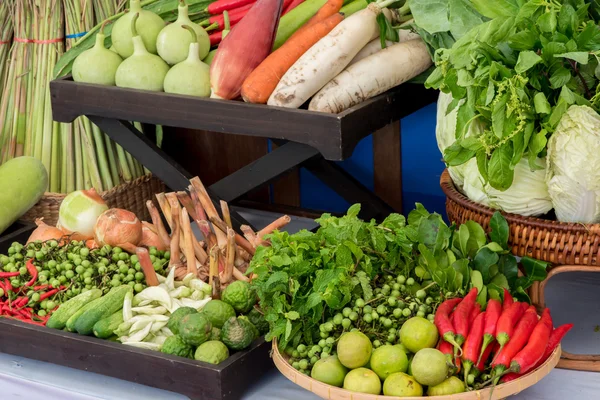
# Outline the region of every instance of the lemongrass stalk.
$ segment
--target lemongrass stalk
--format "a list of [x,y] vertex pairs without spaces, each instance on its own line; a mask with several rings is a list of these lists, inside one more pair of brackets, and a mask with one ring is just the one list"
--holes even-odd
[[90,121],[84,118],[83,123],[85,128],[82,134],[82,141],[84,145],[84,152],[86,159],[86,163],[92,186],[98,192],[103,192],[103,185],[100,170],[98,166],[98,162],[95,151],[94,139],[92,135],[92,130]]
[[[83,163],[83,180],[84,178],[83,187],[86,188],[91,188],[93,187],[90,176],[88,165],[88,160],[87,156],[82,157]],[[82,145],[85,140],[85,136],[82,136]],[[85,154],[85,148],[82,148],[83,155],[84,154]]]
[[111,176],[115,185],[119,185],[121,180],[119,176],[119,171],[116,158],[117,158],[116,154],[116,150],[114,144],[110,138],[106,135],[104,135],[104,140],[108,157],[109,164]]
[[[84,165],[82,151],[83,148],[80,134],[74,134],[73,139],[73,148],[75,159],[75,169],[74,173],[75,177],[75,190],[81,190],[85,189],[84,176],[85,178],[84,169]],[[79,121],[74,124],[74,130],[75,128],[77,133],[80,130],[75,127],[82,123]]]
[[96,156],[98,161],[98,165],[105,191],[111,189],[115,186],[114,185],[110,171],[107,153],[104,144],[104,138],[102,133],[98,127],[91,123],[91,127],[94,139],[94,143],[96,148]]
[[53,122],[52,136],[51,161],[51,169],[52,173],[50,177],[50,191],[54,193],[61,192],[61,170],[60,166],[61,156],[61,139],[60,134],[61,128],[59,122]]
[[119,166],[121,171],[121,175],[125,183],[126,182],[130,182],[132,179],[132,173],[129,167],[125,153],[124,149],[117,143],[115,143],[116,148],[119,162]]

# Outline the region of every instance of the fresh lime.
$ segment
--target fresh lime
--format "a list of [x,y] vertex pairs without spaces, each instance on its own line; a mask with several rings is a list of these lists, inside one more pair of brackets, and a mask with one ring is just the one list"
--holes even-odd
[[465,392],[465,386],[462,380],[455,376],[453,376],[441,383],[435,386],[430,386],[427,391],[427,396],[436,396],[456,394]]
[[347,368],[352,369],[365,366],[369,361],[372,351],[372,344],[366,335],[358,331],[351,331],[353,332],[348,332],[342,335],[339,340],[337,346],[337,352],[340,362]]
[[193,347],[185,342],[183,340],[179,335],[174,335],[167,338],[163,344],[161,350],[162,353],[180,356],[180,357],[191,358],[193,354]]
[[182,318],[179,324],[179,334],[183,340],[185,342],[192,346],[198,346],[209,340],[212,332],[212,326],[209,320],[204,315],[197,313],[193,314],[189,314]]
[[371,357],[370,362],[371,369],[383,380],[393,373],[400,372],[406,372],[408,365],[408,359],[406,355],[398,346],[384,345],[374,350]]
[[421,397],[423,394],[423,388],[414,378],[402,372],[398,372],[388,376],[383,385],[383,394],[386,396],[411,397]]
[[167,327],[175,334],[179,334],[179,325],[181,320],[186,316],[190,314],[194,314],[198,313],[196,309],[189,307],[179,307],[176,311],[172,313],[168,321]]
[[220,300],[210,300],[204,307],[200,312],[211,322],[212,326],[221,329],[226,321],[230,318],[236,316],[234,308],[231,305]]
[[317,361],[312,368],[311,373],[311,377],[319,381],[333,386],[342,387],[344,382],[344,379],[348,371],[338,360],[337,356],[331,356]]
[[202,344],[197,348],[194,356],[195,360],[201,361],[213,364],[218,364],[226,360],[229,356],[229,351],[227,347],[222,342],[214,340],[206,342]]
[[349,372],[344,379],[343,388],[355,392],[371,394],[381,394],[381,382],[376,373],[366,368],[358,368]]
[[419,317],[413,317],[405,322],[400,330],[400,338],[401,342],[410,352],[415,353],[424,348],[434,348],[438,341],[438,331],[434,324],[425,318]]
[[226,287],[221,296],[221,299],[232,306],[237,313],[245,313],[249,311],[256,302],[256,294],[252,291],[248,282],[240,281],[235,281]]
[[412,375],[420,384],[428,386],[435,386],[443,382],[446,378],[448,374],[448,367],[445,355],[437,349],[426,348],[421,350],[415,354],[411,364]]
[[405,346],[401,343],[394,345],[398,347],[408,356],[411,353],[406,346]]

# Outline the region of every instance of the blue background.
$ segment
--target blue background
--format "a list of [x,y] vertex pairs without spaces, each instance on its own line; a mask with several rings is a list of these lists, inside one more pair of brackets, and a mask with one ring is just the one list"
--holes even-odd
[[[432,104],[404,118],[401,122],[403,194],[404,208],[405,214],[414,208],[414,202],[420,202],[431,212],[437,212],[445,216],[445,197],[439,186],[439,179],[444,166],[435,140],[436,104]],[[349,206],[347,202],[317,179],[314,175],[305,170],[301,170],[301,207],[310,209],[334,212],[345,212]],[[338,163],[346,170],[367,187],[373,190],[373,159],[372,136],[368,136],[359,143],[350,159]]]

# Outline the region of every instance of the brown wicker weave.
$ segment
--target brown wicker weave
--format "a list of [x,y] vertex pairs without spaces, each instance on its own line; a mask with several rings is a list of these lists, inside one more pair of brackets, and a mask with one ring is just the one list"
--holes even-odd
[[[149,174],[104,192],[100,194],[110,208],[122,208],[134,212],[140,220],[149,220],[150,217],[145,204],[147,200],[153,200],[155,194],[165,191],[165,185],[157,178]],[[34,221],[35,219],[43,217],[46,224],[56,225],[58,220],[59,208],[66,194],[51,193],[47,192],[37,204],[21,217],[20,221]]]
[[[528,256],[556,264],[563,265],[600,265],[600,224],[585,224],[567,223],[507,213],[503,213],[509,224],[510,228],[509,244],[512,248],[512,252],[518,256]],[[489,221],[495,210],[471,201],[456,189],[447,170],[441,176],[440,185],[447,197],[446,208],[449,220],[461,224],[468,220],[474,220],[483,226],[486,231],[489,227]]]

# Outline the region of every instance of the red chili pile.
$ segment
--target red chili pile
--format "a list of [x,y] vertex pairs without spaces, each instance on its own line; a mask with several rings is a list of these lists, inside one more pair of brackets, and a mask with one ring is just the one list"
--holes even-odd
[[481,388],[491,383],[508,382],[518,378],[537,368],[545,362],[559,345],[561,340],[574,324],[566,324],[554,329],[549,308],[544,309],[539,318],[535,306],[522,302],[515,301],[505,288],[502,305],[498,300],[490,299],[483,312],[477,301],[478,290],[474,288],[462,299],[452,299],[444,301],[437,309],[434,322],[442,338],[438,346],[439,350],[446,355],[449,361],[454,367],[454,373],[458,373],[463,369],[465,383],[476,388]]
[[25,322],[41,326],[45,325],[52,312],[58,308],[59,304],[55,302],[51,302],[49,309],[44,309],[41,305],[43,301],[46,304],[67,288],[63,286],[55,288],[48,284],[40,285],[35,285],[38,280],[38,270],[34,264],[32,258],[26,262],[26,266],[28,273],[31,277],[23,286],[16,288],[11,285],[10,278],[21,276],[20,272],[0,272],[0,316],[16,319]]

